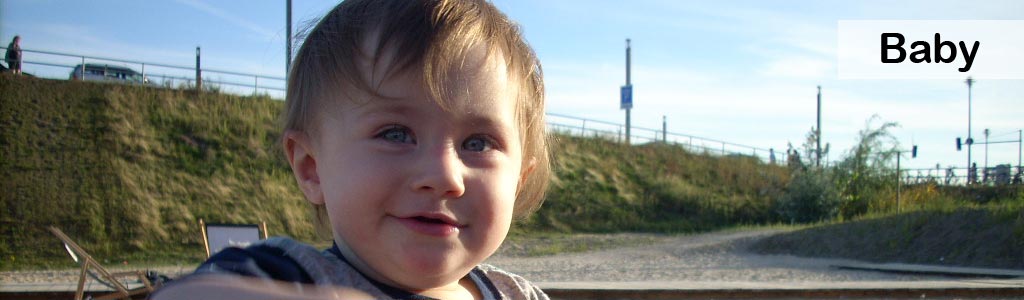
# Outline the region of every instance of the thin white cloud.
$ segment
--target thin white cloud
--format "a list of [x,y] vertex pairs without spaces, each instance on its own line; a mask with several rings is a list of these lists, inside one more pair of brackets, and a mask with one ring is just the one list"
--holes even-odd
[[[67,52],[67,45],[75,45],[72,52],[68,54],[136,61],[177,65],[187,65],[193,58],[190,51],[176,51],[155,47],[149,47],[135,43],[116,40],[86,27],[70,24],[52,23],[30,25],[34,37],[39,37],[32,41],[32,49]],[[58,57],[45,57],[46,62],[56,58],[77,59],[66,57]]]
[[196,0],[174,0],[177,2],[221,19],[227,22],[256,34],[261,38],[269,40],[276,37],[276,33],[263,27],[258,24],[203,2]]

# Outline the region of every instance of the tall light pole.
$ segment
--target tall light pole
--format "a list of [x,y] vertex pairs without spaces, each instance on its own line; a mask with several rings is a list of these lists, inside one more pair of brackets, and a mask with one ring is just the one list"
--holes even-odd
[[[972,86],[975,81],[970,76],[964,81],[967,85],[969,90],[969,94],[968,117],[968,133],[966,142],[968,146],[968,158],[967,162],[968,174],[968,184],[971,184],[972,179],[970,175],[972,170],[971,165],[972,160],[971,159],[973,141],[972,136],[971,118]],[[977,177],[976,170],[973,177]]]
[[820,163],[822,151],[821,148],[821,85],[817,86],[818,91],[817,96],[817,115],[816,138],[816,144],[817,142],[816,151],[816,166],[820,168]]
[[292,40],[291,25],[292,23],[291,18],[292,14],[291,10],[292,6],[292,0],[286,0],[286,50],[286,70],[285,77],[287,86],[287,79],[290,72],[290,66],[292,54]]
[[632,90],[630,73],[631,69],[631,54],[630,39],[626,39],[626,84],[622,87],[621,98],[621,108],[625,109],[626,125],[626,145],[631,145],[631,122],[630,117],[632,105]]

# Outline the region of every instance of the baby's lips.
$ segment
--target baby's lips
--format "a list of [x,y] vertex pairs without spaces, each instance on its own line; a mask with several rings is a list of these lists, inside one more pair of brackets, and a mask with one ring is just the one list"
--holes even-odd
[[413,219],[430,222],[435,222],[442,223],[453,226],[458,228],[462,228],[466,226],[453,217],[448,215],[448,214],[436,212],[422,212],[409,215],[401,218],[408,219]]

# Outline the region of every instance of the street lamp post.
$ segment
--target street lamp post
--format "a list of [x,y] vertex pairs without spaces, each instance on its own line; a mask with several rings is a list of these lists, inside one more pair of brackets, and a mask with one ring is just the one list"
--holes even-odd
[[815,162],[817,168],[821,166],[820,162],[822,153],[821,144],[821,95],[821,87],[819,84],[817,87],[818,92],[817,95],[817,123],[815,135],[816,145],[816,155]]
[[[968,158],[967,162],[968,174],[968,185],[971,184],[972,178],[970,178],[971,170],[971,159],[972,151],[971,151],[973,143],[972,134],[971,119],[972,111],[971,113],[972,91],[972,87],[974,82],[973,78],[969,77],[964,81],[967,85],[969,90],[968,121],[968,133],[966,142],[968,146]],[[975,172],[975,178],[977,175]]]
[[[285,74],[286,80],[289,75],[290,71],[290,67],[292,55],[292,30],[291,26],[292,22],[291,20],[292,12],[292,0],[286,0],[286,39],[285,37],[286,45],[286,65]],[[287,86],[287,79],[286,84]]]
[[623,88],[622,95],[623,100],[622,102],[621,109],[625,109],[626,125],[625,131],[626,135],[625,136],[626,145],[631,145],[631,119],[632,97],[632,93],[631,78],[630,74],[631,70],[631,52],[630,39],[626,39],[626,84]]

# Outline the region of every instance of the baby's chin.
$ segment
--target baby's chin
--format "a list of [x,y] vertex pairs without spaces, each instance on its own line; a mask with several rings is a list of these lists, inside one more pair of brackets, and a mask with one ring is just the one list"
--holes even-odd
[[445,250],[442,248],[426,249],[422,247],[402,247],[398,249],[365,249],[360,253],[354,249],[346,253],[342,242],[337,242],[345,257],[355,268],[379,282],[396,288],[414,293],[439,289],[456,288],[459,283],[475,266],[483,261],[492,251],[488,252],[486,257],[474,257],[465,249],[456,247]]
[[444,251],[437,251],[428,250],[424,251],[406,251],[402,264],[406,269],[397,275],[413,279],[418,279],[412,287],[420,288],[441,286],[450,284],[457,281],[465,276],[477,265],[483,261],[486,257],[479,258],[473,257],[464,249]]

